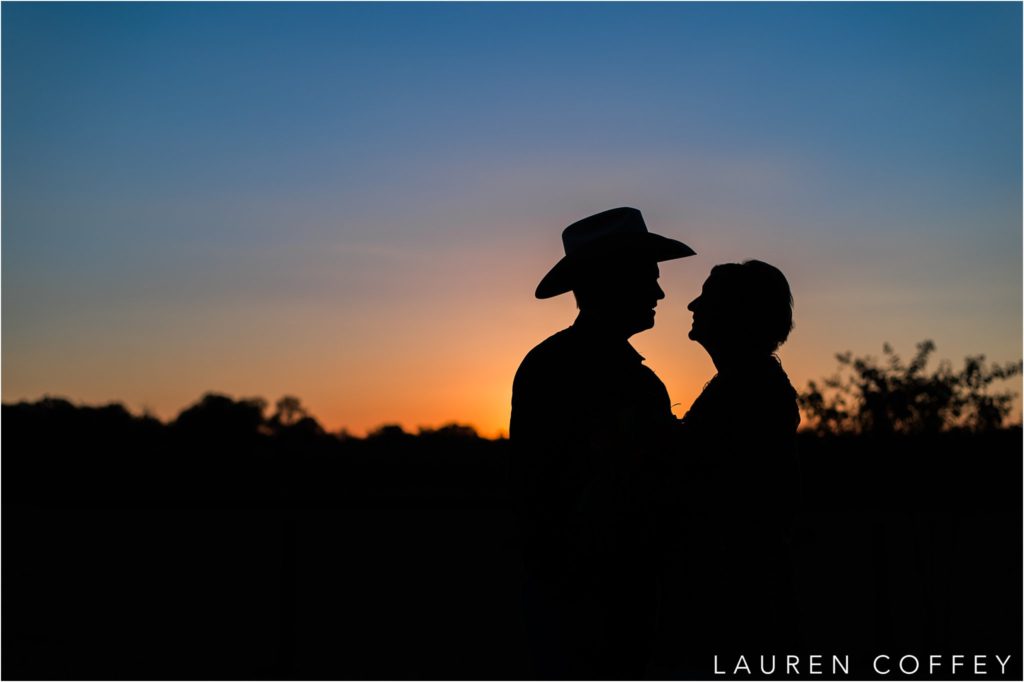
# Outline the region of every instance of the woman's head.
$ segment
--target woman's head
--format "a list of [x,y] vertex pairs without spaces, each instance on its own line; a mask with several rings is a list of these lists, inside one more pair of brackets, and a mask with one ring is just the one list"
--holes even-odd
[[715,266],[704,284],[701,294],[687,306],[693,313],[693,325],[688,337],[700,343],[713,355],[717,352],[748,354],[766,354],[774,352],[787,338],[793,326],[793,301],[788,282],[780,270],[766,263],[754,259],[740,263],[731,263]]

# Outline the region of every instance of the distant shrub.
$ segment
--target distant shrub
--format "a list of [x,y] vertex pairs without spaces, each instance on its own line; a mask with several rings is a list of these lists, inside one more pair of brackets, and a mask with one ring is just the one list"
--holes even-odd
[[261,398],[249,398],[236,401],[229,396],[213,393],[207,393],[195,404],[182,411],[173,423],[174,427],[180,431],[231,436],[238,436],[244,434],[256,434],[265,421],[264,412],[266,408],[266,401]]
[[480,437],[476,430],[472,426],[455,423],[449,423],[437,428],[421,427],[418,432],[420,437],[434,438],[452,441],[477,441]]
[[800,395],[800,405],[808,419],[809,428],[819,433],[888,435],[934,433],[953,430],[985,432],[1003,428],[1011,409],[1016,392],[1008,389],[997,390],[992,387],[993,382],[1009,379],[1021,373],[1022,363],[988,364],[984,355],[966,357],[961,371],[954,371],[949,361],[941,361],[933,371],[925,371],[929,358],[936,348],[932,341],[926,340],[917,344],[917,350],[911,361],[905,364],[887,343],[883,347],[883,358],[855,357],[849,352],[838,354],[839,370],[837,374],[820,382],[810,381],[806,391]]

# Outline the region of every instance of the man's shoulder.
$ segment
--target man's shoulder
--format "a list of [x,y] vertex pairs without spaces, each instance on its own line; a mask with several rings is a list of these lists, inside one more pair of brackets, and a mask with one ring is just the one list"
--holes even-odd
[[553,334],[529,351],[521,363],[516,374],[514,389],[536,383],[538,379],[544,379],[545,384],[564,374],[570,372],[580,358],[580,345],[577,336],[571,327]]
[[524,365],[561,360],[566,354],[571,354],[578,345],[577,339],[572,327],[557,332],[535,346],[525,357],[522,364]]

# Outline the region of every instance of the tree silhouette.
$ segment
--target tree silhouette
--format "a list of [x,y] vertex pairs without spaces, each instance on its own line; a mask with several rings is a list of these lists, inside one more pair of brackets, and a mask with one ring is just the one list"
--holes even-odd
[[227,396],[214,393],[206,393],[198,403],[182,411],[172,425],[177,429],[186,432],[203,432],[227,436],[237,436],[245,434],[254,434],[263,425],[266,402],[263,398],[247,398],[236,401]]
[[271,421],[282,426],[290,426],[309,416],[307,410],[302,406],[299,398],[286,395],[277,401],[275,414],[271,417]]
[[884,344],[882,361],[870,356],[854,357],[850,351],[835,355],[841,366],[837,374],[820,382],[809,381],[807,390],[800,395],[800,404],[808,418],[810,429],[819,433],[883,435],[892,434],[925,434],[956,430],[986,432],[1002,428],[1009,414],[1016,392],[1008,389],[994,390],[991,384],[1020,375],[1022,363],[988,364],[984,355],[968,356],[960,372],[954,371],[949,361],[941,361],[933,372],[926,371],[927,362],[937,346],[930,339],[919,343],[912,359],[905,364],[888,343]]

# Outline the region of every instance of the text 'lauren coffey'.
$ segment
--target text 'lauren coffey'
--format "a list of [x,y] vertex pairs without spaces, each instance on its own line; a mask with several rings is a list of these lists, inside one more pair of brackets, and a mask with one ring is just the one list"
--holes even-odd
[[[959,674],[972,674],[978,676],[993,674],[1004,676],[1011,656],[962,654],[917,656],[910,654],[900,656],[881,654],[872,658],[872,673],[879,675],[917,675],[922,674],[948,676]],[[731,660],[714,655],[714,674],[719,675],[828,675],[832,677],[851,674],[850,655],[844,655],[779,655],[772,654],[752,656],[741,655]]]

